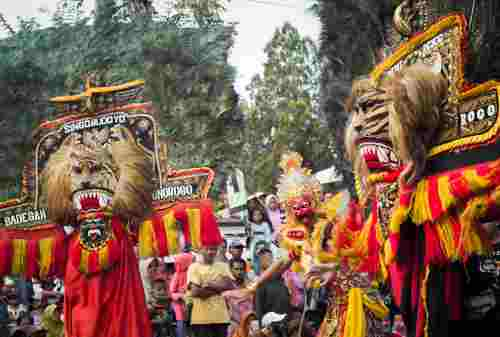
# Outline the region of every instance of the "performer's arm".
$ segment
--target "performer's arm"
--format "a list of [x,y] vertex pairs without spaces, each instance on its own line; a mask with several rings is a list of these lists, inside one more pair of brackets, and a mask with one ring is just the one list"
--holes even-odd
[[254,281],[249,287],[251,291],[255,291],[258,287],[266,282],[276,275],[280,275],[284,273],[288,269],[289,269],[292,263],[292,262],[298,257],[292,254],[294,256],[285,257],[276,261],[266,270],[258,277]]
[[265,290],[266,289],[261,286],[259,286],[256,291],[255,300],[255,311],[258,322],[260,327],[262,328],[262,320],[265,310],[265,298],[266,298],[265,294]]

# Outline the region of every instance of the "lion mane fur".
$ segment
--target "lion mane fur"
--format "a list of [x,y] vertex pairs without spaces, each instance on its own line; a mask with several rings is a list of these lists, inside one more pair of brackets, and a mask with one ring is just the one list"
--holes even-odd
[[150,156],[142,149],[138,145],[129,130],[120,130],[121,137],[105,147],[89,147],[75,142],[70,136],[49,159],[42,175],[46,185],[48,215],[51,220],[61,225],[75,224],[77,215],[73,206],[72,195],[72,183],[71,179],[72,163],[76,160],[91,160],[96,161],[107,169],[112,171],[117,180],[111,205],[113,214],[118,216],[124,221],[141,221],[150,209],[152,201],[153,181],[153,166]]
[[393,100],[389,110],[389,133],[395,152],[403,163],[411,163],[415,166],[409,177],[409,182],[414,182],[420,179],[425,169],[426,159],[442,121],[442,117],[447,104],[448,92],[448,83],[444,76],[433,71],[429,66],[421,64],[415,64],[394,75],[390,80],[388,90]]
[[[414,182],[421,178],[424,171],[428,152],[441,124],[443,115],[448,106],[448,83],[444,76],[433,71],[431,67],[423,64],[415,64],[383,79],[376,83],[368,78],[359,79],[353,83],[351,95],[346,102],[346,110],[352,112],[356,101],[364,95],[369,95],[371,91],[378,90],[387,92],[389,98],[388,103],[388,116],[380,116],[379,119],[388,118],[388,136],[394,151],[403,164],[413,164],[413,169],[409,174],[408,183]],[[353,164],[355,173],[359,176],[365,176],[367,172],[362,159],[359,155],[356,143],[358,131],[353,128],[352,118],[346,130],[345,137],[346,154]]]

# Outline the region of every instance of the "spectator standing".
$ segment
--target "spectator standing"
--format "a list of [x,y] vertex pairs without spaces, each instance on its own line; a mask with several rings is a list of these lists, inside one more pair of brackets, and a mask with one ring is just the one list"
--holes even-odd
[[33,287],[31,280],[27,280],[23,278],[19,278],[15,281],[16,291],[16,296],[18,301],[19,309],[23,314],[28,314],[28,309],[33,297],[34,292]]
[[176,337],[185,337],[186,335],[185,299],[184,299],[187,289],[187,273],[189,266],[193,263],[194,257],[191,253],[184,253],[174,257],[175,267],[175,273],[170,283],[170,292],[172,300],[172,306],[174,310],[176,325]]
[[224,291],[232,289],[233,285],[233,279],[227,263],[219,262],[215,260],[222,240],[219,233],[212,233],[211,237],[206,237],[201,251],[203,258],[201,262],[195,262],[189,266],[187,280],[192,299],[191,327],[194,337],[226,337],[230,318],[225,301],[222,295]]
[[279,201],[276,195],[271,194],[266,197],[265,201],[266,211],[272,228],[275,235],[280,231],[282,223],[282,217],[283,213],[281,207],[280,209]]
[[[253,296],[242,296],[242,293],[237,291],[230,290],[223,293],[223,295],[229,309],[231,322],[228,331],[228,336],[233,336],[234,331],[238,328],[244,313],[253,311]],[[248,283],[246,268],[247,262],[241,258],[234,258],[229,261],[230,270],[234,280],[233,282],[234,286],[234,290],[245,288]]]
[[216,261],[221,262],[228,263],[229,260],[228,259],[226,255],[227,249],[227,240],[224,239],[222,245],[219,247],[218,252],[216,259]]
[[64,337],[64,324],[61,318],[61,306],[55,304],[51,304],[46,307],[42,315],[42,325],[47,331],[47,337]]
[[31,316],[33,323],[33,325],[38,326],[42,325],[41,324],[41,318],[43,310],[42,303],[42,297],[43,295],[42,291],[35,288],[36,290],[34,291],[33,300],[31,308]]
[[[289,315],[291,311],[290,298],[289,290],[282,277],[281,274],[276,274],[266,282],[258,286],[255,296],[255,312],[260,325],[262,328],[262,318],[268,313],[273,312],[277,314],[284,314]],[[262,270],[264,271],[272,265],[273,259],[273,255],[271,249],[265,248],[258,251]]]
[[260,275],[261,267],[260,269],[259,257],[257,254],[257,250],[258,246],[265,246],[270,247],[272,239],[271,226],[265,219],[265,215],[262,209],[256,207],[251,214],[249,223],[250,231],[250,250],[253,262],[253,269],[256,275]]
[[247,271],[247,264],[245,260],[244,261],[241,257],[239,258],[232,258],[229,262],[229,266],[233,281],[234,287],[234,289],[238,289],[246,287],[248,282],[246,269]]
[[275,258],[279,258],[284,257],[288,255],[288,251],[286,249],[280,248],[279,242],[281,241],[281,233],[282,225],[284,222],[285,215],[283,210],[280,206],[279,200],[276,195],[271,194],[266,197],[265,202],[267,216],[272,226],[273,231],[272,238],[272,243],[271,247],[273,254]]
[[242,242],[238,240],[233,240],[235,241],[232,241],[229,247],[229,252],[230,258],[229,262],[231,262],[231,260],[238,260],[242,259],[245,264],[245,276],[247,279],[253,279],[252,270],[250,263],[244,258],[244,250],[245,246]]
[[7,300],[7,293],[8,291],[6,287],[4,287],[3,280],[4,279],[0,279],[0,336],[9,336],[10,334],[8,326],[9,322],[9,316]]
[[229,260],[237,259],[241,259],[243,258],[244,244],[237,240],[233,240],[235,241],[232,241],[229,247],[229,252],[231,256],[231,259]]
[[158,337],[167,336],[170,325],[171,319],[169,311],[169,300],[167,292],[165,280],[161,278],[159,278],[153,282],[153,286],[152,300],[150,312],[153,329],[153,336]]

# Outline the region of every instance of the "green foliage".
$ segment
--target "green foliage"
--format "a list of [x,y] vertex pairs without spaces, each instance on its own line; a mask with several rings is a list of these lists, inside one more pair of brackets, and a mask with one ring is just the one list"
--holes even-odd
[[216,167],[223,161],[231,161],[236,155],[237,143],[242,125],[237,109],[238,97],[233,87],[234,71],[226,62],[227,53],[232,44],[233,27],[215,26],[204,30],[194,29],[183,29],[174,34],[170,32],[148,37],[145,44],[146,56],[146,72],[147,88],[160,113],[161,123],[164,127],[164,134],[169,143],[169,155],[172,165],[176,167],[186,167],[196,163],[209,161],[209,166]]
[[30,135],[33,129],[43,119],[51,117],[51,110],[46,103],[51,96],[81,93],[86,75],[93,74],[97,85],[108,85],[143,78],[147,78],[147,91],[157,107],[160,114],[162,133],[170,145],[170,159],[183,158],[179,161],[171,160],[173,165],[180,168],[203,165],[217,165],[213,162],[207,162],[207,158],[224,159],[227,144],[220,140],[228,134],[223,126],[234,120],[238,98],[232,87],[234,69],[227,65],[227,54],[232,45],[233,28],[224,26],[220,18],[223,0],[212,0],[199,9],[193,1],[164,1],[186,10],[155,14],[150,2],[139,0],[96,0],[96,15],[86,16],[81,11],[83,0],[60,0],[51,27],[42,29],[35,19],[22,19],[16,32],[0,42],[0,103],[3,107],[0,126],[5,132],[0,133],[0,152],[3,186],[19,185],[18,178],[31,150]]
[[310,39],[302,37],[297,30],[289,23],[285,23],[281,28],[277,29],[271,41],[266,45],[265,50],[267,57],[262,75],[255,75],[249,87],[251,100],[248,105],[243,107],[247,120],[247,124],[242,166],[247,176],[254,179],[247,182],[250,190],[272,191],[279,174],[278,164],[282,154],[288,150],[296,151],[315,164],[315,169],[323,168],[331,163],[328,132],[318,115],[317,99],[319,90],[319,61],[315,45]]

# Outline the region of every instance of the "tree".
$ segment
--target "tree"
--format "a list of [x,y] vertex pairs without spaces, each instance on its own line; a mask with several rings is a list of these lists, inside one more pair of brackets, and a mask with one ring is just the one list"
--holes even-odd
[[244,108],[247,120],[244,152],[246,161],[243,165],[247,175],[254,178],[253,184],[249,184],[252,189],[270,191],[276,183],[276,179],[279,173],[278,164],[282,153],[288,150],[299,151],[306,159],[316,163],[316,170],[331,164],[328,133],[318,114],[317,98],[319,85],[318,81],[319,63],[316,47],[313,41],[300,35],[296,28],[289,23],[285,23],[281,28],[277,29],[271,40],[266,46],[264,50],[267,56],[263,74],[254,76],[248,88],[251,100]]
[[320,104],[320,109],[326,117],[334,146],[332,148],[336,167],[343,177],[343,183],[354,193],[354,180],[351,163],[345,157],[344,137],[345,129],[349,116],[344,110],[344,101],[350,93],[352,81],[357,76],[367,74],[378,60],[379,50],[384,42],[384,27],[389,23],[385,20],[391,0],[357,0],[327,1],[319,0],[314,3],[312,10],[319,16],[321,23],[320,45],[319,52],[321,57]]
[[[53,112],[48,105],[48,99],[53,96],[80,93],[83,88],[84,78],[91,72],[97,85],[108,85],[143,78],[147,79],[147,92],[160,113],[162,134],[166,137],[169,144],[187,144],[180,151],[171,145],[171,160],[178,156],[184,160],[171,162],[181,168],[204,164],[213,164],[202,159],[215,157],[224,161],[227,144],[219,140],[230,132],[223,127],[239,121],[237,105],[238,98],[232,86],[234,70],[227,64],[227,56],[233,42],[234,29],[224,25],[220,17],[223,0],[204,1],[203,12],[196,8],[198,2],[164,1],[173,7],[196,9],[193,13],[187,11],[158,12],[148,0],[96,0],[96,10],[94,15],[86,16],[82,11],[83,0],[60,0],[51,27],[42,30],[35,19],[21,19],[19,29],[0,42],[0,103],[2,107],[1,127],[9,132],[0,133],[0,151],[2,175],[2,189],[12,191],[12,186],[18,186],[22,166],[26,161],[31,148],[30,135],[33,129],[43,119],[52,117]],[[160,93],[155,86],[163,83],[164,92]],[[0,21],[2,28],[11,27],[5,20]],[[4,194],[0,199],[13,196]],[[225,145],[216,147],[220,143]]]
[[151,36],[151,38],[160,38],[162,42],[147,40],[145,45],[147,72],[146,70],[147,88],[160,113],[164,134],[169,144],[169,153],[174,167],[181,167],[205,165],[217,168],[222,161],[234,161],[237,156],[243,119],[238,109],[238,96],[233,88],[234,71],[227,63],[227,54],[232,44],[233,27],[216,26],[203,31],[186,29],[179,33],[165,32],[171,37]]

